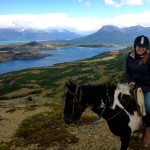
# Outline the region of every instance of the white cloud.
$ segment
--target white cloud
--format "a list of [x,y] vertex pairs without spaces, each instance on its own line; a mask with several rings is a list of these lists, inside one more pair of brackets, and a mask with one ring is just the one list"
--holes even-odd
[[91,5],[91,4],[90,0],[78,0],[79,3],[82,3],[88,7],[92,6]]
[[134,5],[132,6],[140,5],[144,4],[144,0],[121,0],[118,2],[117,0],[117,2],[114,0],[104,0],[105,3],[111,5],[116,6],[114,7],[119,7],[123,5]]
[[62,13],[56,13],[54,14],[31,15],[20,15],[22,14],[16,15],[0,15],[0,28],[10,28],[8,27],[15,28],[22,28],[26,29],[30,28],[47,30],[48,29],[57,29],[61,30],[62,29],[66,29],[71,31],[80,32],[86,32],[95,30],[95,28],[99,28],[100,20],[97,18],[90,18],[86,17],[72,18],[67,15],[68,14]]
[[78,0],[79,3],[83,2],[81,1],[83,0]]
[[101,28],[104,25],[113,25],[119,27],[127,27],[131,26],[140,25],[150,27],[150,23],[149,19],[147,19],[150,15],[150,11],[145,12],[140,14],[135,14],[119,15],[113,18],[98,18],[86,17],[72,18],[67,15],[68,14],[62,13],[49,14],[35,15],[14,15],[0,15],[0,28],[10,28],[8,27],[14,28],[25,29],[32,28],[36,30],[37,29],[41,29],[45,30],[52,29],[56,29],[60,30],[65,29],[73,32],[84,33],[89,33],[94,32]]
[[91,6],[91,3],[87,1],[86,3],[85,1],[85,5],[89,7]]
[[127,27],[132,26],[139,25],[147,27],[150,27],[150,24],[149,19],[146,18],[149,18],[150,14],[150,11],[146,11],[148,12],[144,12],[140,14],[131,14],[123,15],[119,15],[114,18],[108,21],[112,22],[110,23],[113,25],[121,27]]

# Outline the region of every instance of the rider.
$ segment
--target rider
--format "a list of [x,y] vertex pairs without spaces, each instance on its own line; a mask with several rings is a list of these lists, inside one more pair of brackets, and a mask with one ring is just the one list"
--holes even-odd
[[150,57],[148,48],[149,46],[149,40],[146,36],[142,35],[137,37],[136,36],[134,43],[134,50],[128,54],[126,62],[126,76],[130,87],[133,88],[137,87],[141,87],[144,94],[144,100],[146,111],[146,121],[145,128],[143,136],[143,143],[149,143],[150,145]]

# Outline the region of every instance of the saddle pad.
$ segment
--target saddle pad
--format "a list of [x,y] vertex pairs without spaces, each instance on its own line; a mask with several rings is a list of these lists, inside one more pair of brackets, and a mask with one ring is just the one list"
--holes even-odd
[[146,116],[146,113],[144,101],[144,96],[141,88],[139,88],[141,87],[137,88],[137,93],[136,91],[137,99],[137,103],[140,109],[138,110],[141,112],[139,112],[142,116]]

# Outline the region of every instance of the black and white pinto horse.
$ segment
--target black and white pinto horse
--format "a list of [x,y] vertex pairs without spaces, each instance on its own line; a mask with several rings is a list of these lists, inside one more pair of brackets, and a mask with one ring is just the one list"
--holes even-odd
[[65,99],[64,114],[64,121],[68,124],[79,121],[82,114],[86,108],[90,106],[92,111],[96,113],[99,117],[103,117],[106,120],[109,127],[110,131],[120,139],[120,150],[127,150],[128,146],[129,146],[131,134],[140,129],[143,121],[137,110],[137,105],[135,101],[135,99],[132,95],[129,88],[127,84],[111,85],[77,85],[69,81],[70,82],[66,82],[66,85],[68,89]]

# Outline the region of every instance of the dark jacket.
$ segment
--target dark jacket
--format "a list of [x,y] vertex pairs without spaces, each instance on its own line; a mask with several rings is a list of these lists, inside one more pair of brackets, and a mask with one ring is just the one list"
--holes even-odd
[[145,64],[139,64],[140,60],[141,62],[142,56],[139,56],[135,54],[135,51],[134,51],[130,53],[129,54],[126,61],[126,75],[128,82],[129,83],[133,81],[135,82],[138,87],[141,87],[144,93],[149,92],[150,92],[150,54],[147,61]]

